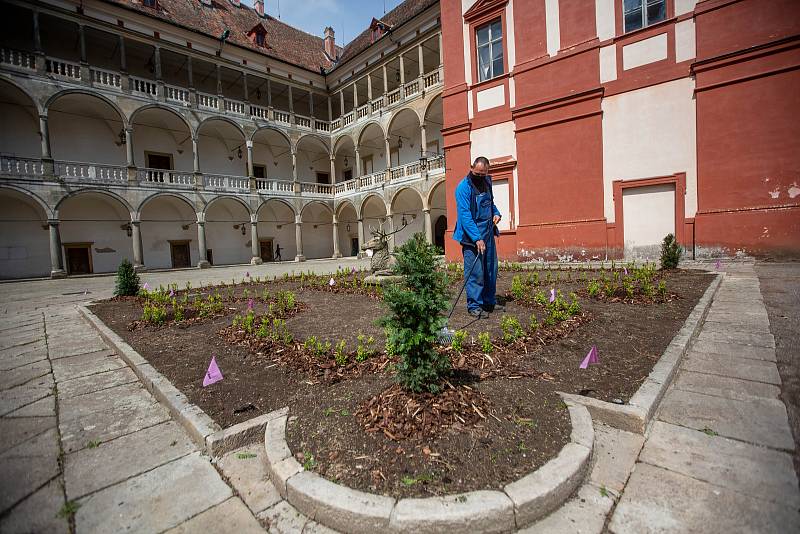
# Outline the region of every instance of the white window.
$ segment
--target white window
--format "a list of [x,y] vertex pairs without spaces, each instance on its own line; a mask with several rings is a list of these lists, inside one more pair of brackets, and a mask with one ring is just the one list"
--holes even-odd
[[666,0],[622,0],[623,4],[624,24],[626,33],[646,27],[666,19]]
[[499,18],[476,29],[477,52],[478,76],[480,82],[491,79],[504,74],[504,65],[502,35],[501,20]]

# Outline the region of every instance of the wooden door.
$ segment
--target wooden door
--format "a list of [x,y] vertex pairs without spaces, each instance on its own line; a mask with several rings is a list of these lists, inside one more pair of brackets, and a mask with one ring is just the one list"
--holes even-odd
[[64,244],[66,256],[67,274],[71,275],[78,274],[92,274],[91,247],[89,244]]
[[273,261],[273,242],[270,238],[270,240],[260,240],[260,254],[262,261],[267,262]]
[[187,268],[191,266],[189,243],[187,242],[170,242],[171,250],[172,268]]

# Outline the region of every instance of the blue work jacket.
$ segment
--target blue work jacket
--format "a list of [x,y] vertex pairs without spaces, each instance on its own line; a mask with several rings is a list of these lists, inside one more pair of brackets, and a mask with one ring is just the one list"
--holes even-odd
[[[476,242],[488,236],[481,236],[475,220],[477,216],[478,208],[476,198],[479,193],[471,182],[468,174],[461,181],[458,185],[455,192],[457,211],[457,221],[453,236],[453,239],[459,242],[468,244]],[[487,191],[491,198],[493,215],[502,216],[493,201],[492,184],[491,176],[486,176]],[[499,231],[494,226],[494,234],[499,236]]]

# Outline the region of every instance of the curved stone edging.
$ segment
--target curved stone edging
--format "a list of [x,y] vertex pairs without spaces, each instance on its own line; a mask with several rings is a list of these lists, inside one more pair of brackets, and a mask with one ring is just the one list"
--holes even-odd
[[630,399],[627,405],[620,405],[592,398],[569,393],[559,393],[565,401],[586,406],[595,420],[616,428],[644,435],[645,430],[676,373],[684,356],[689,350],[694,339],[698,333],[724,275],[719,273],[711,283],[655,365],[646,379]]
[[283,498],[309,518],[331,528],[345,532],[372,533],[377,531],[431,533],[449,530],[492,533],[510,531],[528,525],[550,513],[568,499],[582,483],[590,463],[594,441],[594,430],[590,413],[585,406],[567,401],[572,427],[570,441],[557,456],[535,471],[499,490],[481,490],[441,497],[396,499],[355,490],[332,482],[310,471],[305,471],[289,449],[285,436],[288,414],[267,421],[264,439],[269,477]]

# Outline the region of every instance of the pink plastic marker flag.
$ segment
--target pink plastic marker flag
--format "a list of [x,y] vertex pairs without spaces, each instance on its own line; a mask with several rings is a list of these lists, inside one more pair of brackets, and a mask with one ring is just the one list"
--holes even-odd
[[625,276],[628,276],[628,272],[626,267],[624,267],[623,270]]
[[552,290],[551,288],[549,302],[552,303],[555,301],[556,297],[556,290],[553,288]]
[[587,369],[589,364],[599,364],[598,352],[597,347],[593,345],[587,355],[584,359],[580,365],[580,369]]
[[149,291],[149,285],[146,281],[141,288],[145,290],[145,291]]
[[171,289],[169,295],[170,298],[173,298],[175,294],[174,292],[175,291]]
[[247,309],[249,310],[253,310],[254,301],[251,297],[249,300],[248,298],[248,302]]
[[335,280],[332,276],[329,281],[329,286],[332,287],[336,284]]
[[215,357],[212,357],[209,367],[203,381],[203,387],[206,387],[217,382],[222,380],[223,376],[216,362]]
[[715,265],[716,270],[720,270],[721,266],[721,262],[720,260],[716,260]]

